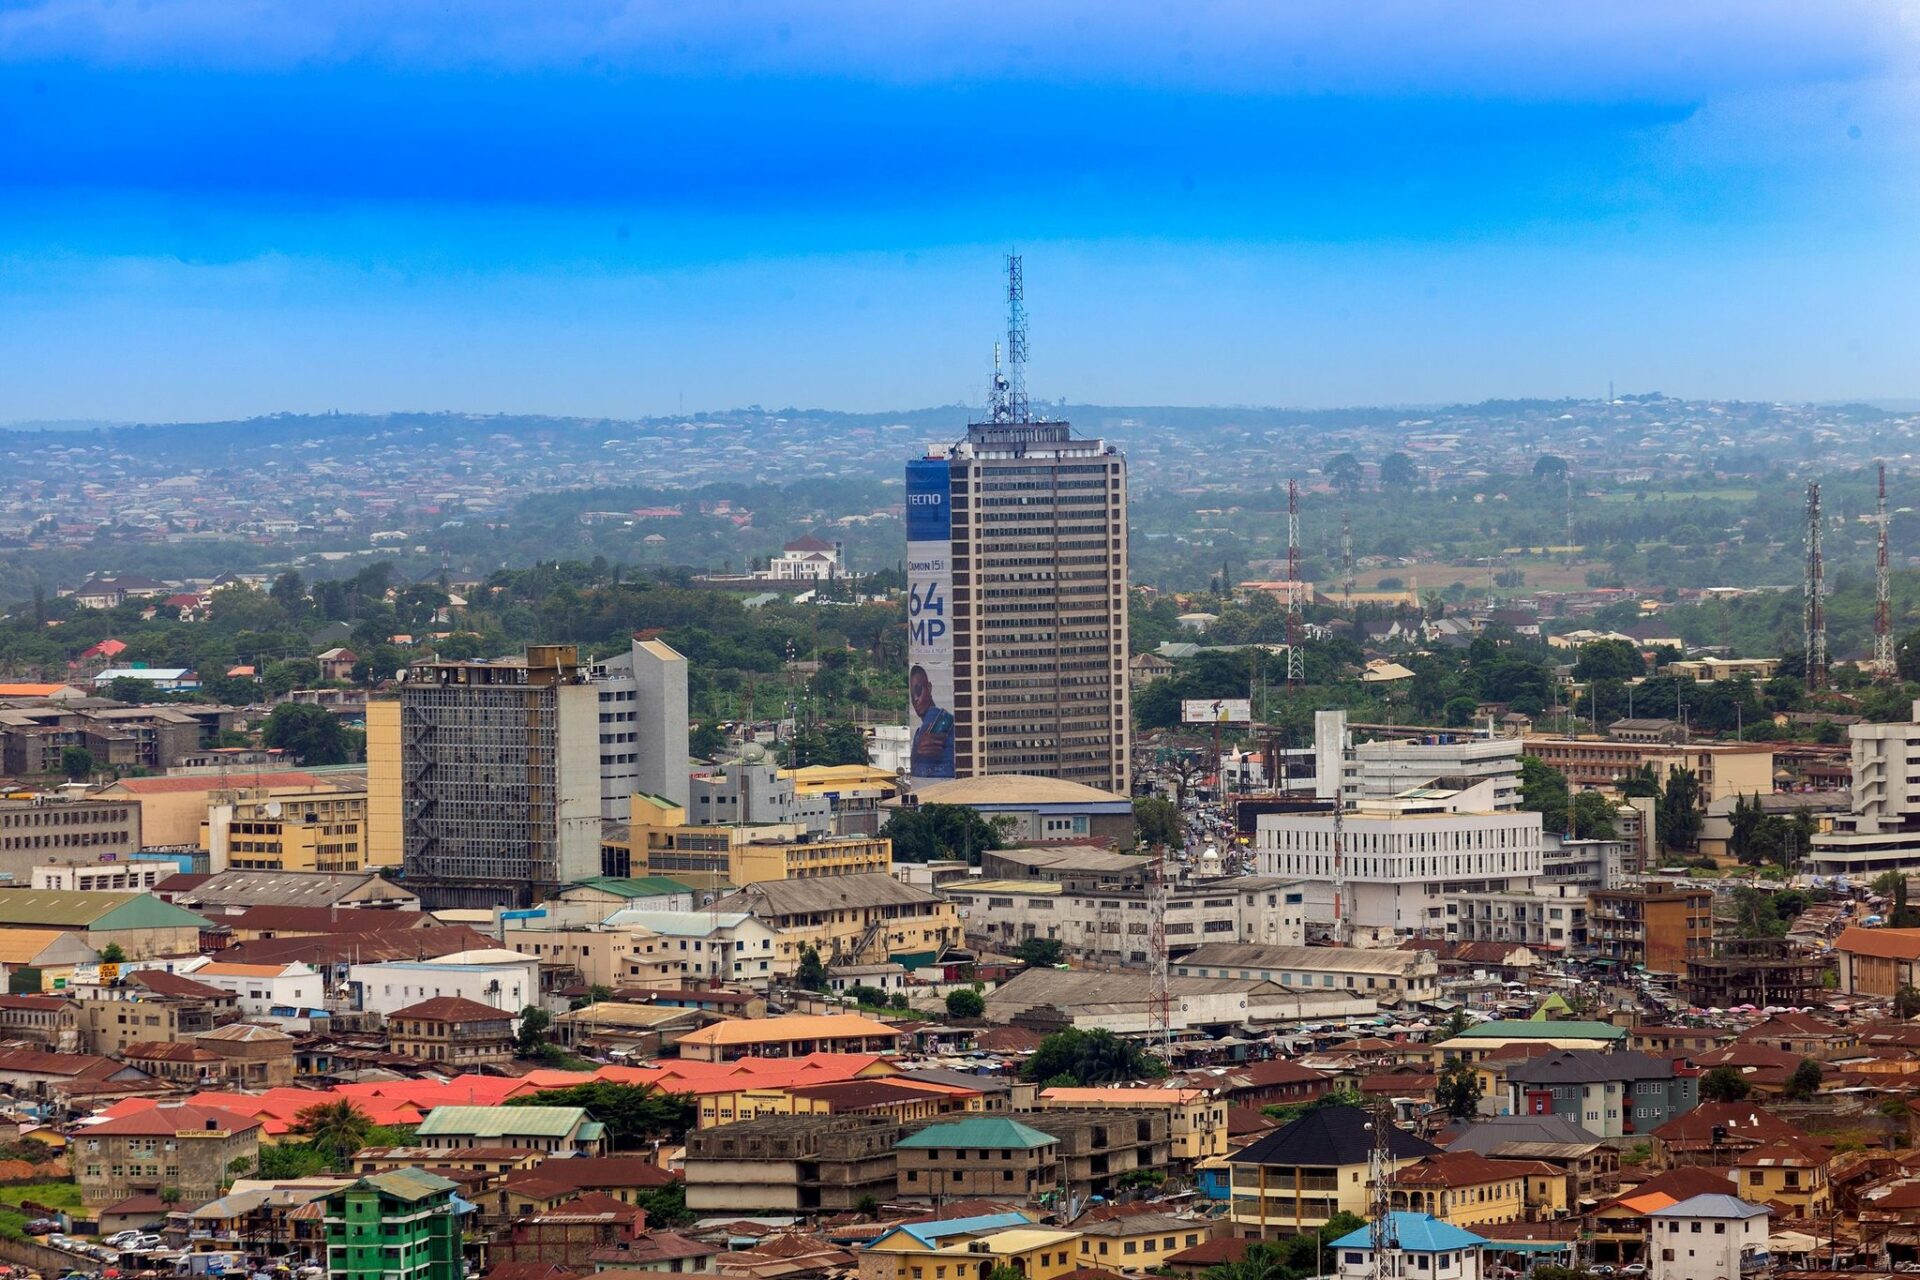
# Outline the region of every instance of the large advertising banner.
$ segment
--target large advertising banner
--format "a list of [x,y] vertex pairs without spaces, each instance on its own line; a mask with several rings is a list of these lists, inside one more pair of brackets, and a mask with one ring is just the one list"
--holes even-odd
[[954,681],[951,593],[951,526],[949,463],[943,459],[921,459],[908,462],[906,484],[907,561],[911,726],[910,774],[922,778],[953,778],[955,774],[953,699]]

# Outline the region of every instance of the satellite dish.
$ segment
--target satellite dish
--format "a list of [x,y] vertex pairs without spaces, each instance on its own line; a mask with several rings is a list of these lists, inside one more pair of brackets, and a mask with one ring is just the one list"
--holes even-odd
[[766,748],[761,744],[756,742],[749,742],[743,746],[737,759],[742,763],[751,764],[763,763],[767,756]]
[[264,812],[268,818],[277,819],[282,816],[283,808],[281,802],[274,800],[269,800],[264,807]]

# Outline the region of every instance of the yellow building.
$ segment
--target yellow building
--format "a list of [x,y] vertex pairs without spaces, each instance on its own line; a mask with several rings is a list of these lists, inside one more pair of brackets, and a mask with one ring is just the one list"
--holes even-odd
[[[1527,1219],[1529,1194],[1536,1191],[1529,1179],[1560,1183],[1563,1209],[1565,1175],[1549,1166],[1530,1161],[1499,1160],[1464,1151],[1436,1154],[1409,1166],[1396,1175],[1393,1191],[1394,1209],[1427,1214],[1460,1227],[1521,1221]],[[1540,1188],[1537,1193],[1553,1199],[1552,1187]]]
[[614,862],[609,874],[681,876],[705,874],[721,876],[736,887],[770,881],[891,872],[891,842],[877,837],[835,837],[810,834],[804,824],[788,823],[732,826],[687,824],[685,808],[656,797],[636,794],[626,837],[610,837],[604,844]]
[[[1231,1193],[1229,1215],[1235,1234],[1263,1238],[1316,1231],[1341,1211],[1365,1218],[1371,1211],[1368,1165],[1375,1143],[1372,1118],[1358,1107],[1331,1106],[1312,1111],[1228,1157]],[[1439,1151],[1433,1145],[1396,1127],[1387,1136],[1388,1155],[1396,1173]]]
[[1076,1269],[1075,1255],[1079,1232],[1040,1227],[1002,1229],[976,1238],[901,1258],[897,1273],[901,1280],[972,1280],[1003,1267],[1012,1268],[1027,1280],[1054,1280]]
[[751,884],[713,904],[716,912],[745,912],[776,932],[778,960],[790,967],[797,965],[801,951],[810,946],[828,965],[896,962],[911,970],[933,962],[945,948],[961,944],[962,924],[954,903],[878,872],[849,876],[768,881]]
[[729,1019],[686,1034],[678,1042],[679,1057],[697,1061],[724,1062],[744,1058],[800,1058],[814,1053],[847,1054],[883,1054],[899,1052],[907,1033],[861,1015],[843,1014],[789,1014],[781,1017],[752,1019]]
[[1737,1196],[1752,1203],[1783,1203],[1799,1209],[1798,1217],[1823,1218],[1832,1209],[1832,1195],[1828,1175],[1828,1156],[1824,1149],[1811,1143],[1783,1140],[1741,1153],[1733,1161]]
[[134,801],[140,808],[140,839],[143,846],[197,846],[213,795],[220,792],[262,792],[271,797],[286,800],[362,789],[359,776],[351,772],[331,778],[326,772],[309,770],[251,771],[237,769],[201,774],[124,778],[92,794],[91,799]]
[[1213,1235],[1211,1222],[1160,1213],[1143,1213],[1094,1223],[1079,1229],[1078,1266],[1130,1272],[1161,1266],[1170,1255],[1198,1245]]
[[368,799],[366,846],[369,866],[400,866],[403,861],[403,819],[401,771],[401,705],[398,699],[375,699],[367,701],[365,716]]
[[1172,1159],[1183,1161],[1196,1161],[1227,1154],[1226,1101],[1209,1096],[1203,1089],[1187,1088],[1054,1087],[1040,1092],[1037,1102],[1040,1109],[1102,1110],[1152,1110],[1168,1114]]
[[359,791],[278,798],[264,788],[251,792],[213,792],[199,834],[199,846],[209,851],[212,868],[298,872],[357,872],[369,866],[365,844],[368,808],[368,793]]

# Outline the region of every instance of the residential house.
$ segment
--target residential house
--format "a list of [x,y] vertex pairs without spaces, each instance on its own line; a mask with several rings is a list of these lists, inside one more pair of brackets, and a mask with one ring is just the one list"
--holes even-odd
[[1394,1175],[1393,1206],[1404,1211],[1430,1214],[1447,1223],[1463,1227],[1513,1222],[1535,1217],[1543,1219],[1564,1215],[1570,1207],[1568,1180],[1563,1171],[1536,1161],[1492,1159],[1471,1151],[1444,1151],[1418,1161]]
[[1060,1185],[1058,1138],[1006,1116],[982,1116],[929,1126],[895,1143],[897,1194],[902,1198],[935,1201],[976,1196],[1001,1198],[1024,1203]]
[[390,1280],[399,1275],[411,1280],[462,1280],[464,1273],[461,1210],[454,1181],[419,1169],[400,1169],[365,1176],[326,1197],[324,1218],[327,1248],[327,1275],[334,1280]]
[[716,912],[746,912],[777,932],[775,949],[779,960],[797,966],[801,951],[810,945],[827,964],[894,961],[911,970],[934,960],[945,950],[962,942],[961,922],[954,905],[938,895],[904,884],[884,872],[768,881],[749,885],[713,904]]
[[[1227,1157],[1231,1173],[1230,1219],[1236,1234],[1264,1237],[1315,1230],[1341,1211],[1365,1216],[1372,1201],[1366,1174],[1375,1143],[1371,1116],[1356,1107],[1334,1106],[1308,1112],[1274,1133]],[[1395,1172],[1439,1150],[1435,1146],[1395,1126],[1386,1136],[1387,1150]]]
[[1648,1133],[1698,1104],[1698,1070],[1631,1051],[1563,1050],[1511,1066],[1505,1073],[1514,1115],[1554,1115],[1578,1125],[1595,1136],[1609,1138]]
[[1423,1213],[1395,1212],[1393,1218],[1391,1255],[1376,1261],[1373,1232],[1367,1226],[1336,1239],[1330,1247],[1334,1254],[1334,1280],[1377,1280],[1381,1277],[1419,1277],[1423,1280],[1480,1280],[1487,1274],[1483,1257],[1489,1240]]
[[447,1151],[476,1147],[504,1147],[542,1151],[549,1155],[576,1156],[602,1155],[605,1144],[605,1127],[580,1108],[545,1106],[510,1107],[442,1106],[431,1109],[416,1130],[416,1140],[423,1146]]
[[235,994],[241,1014],[249,1018],[264,1019],[303,1029],[328,1018],[321,975],[304,963],[272,964],[236,963],[202,956],[175,965],[173,971],[194,981]]
[[722,1062],[745,1057],[797,1057],[816,1052],[861,1054],[898,1052],[907,1034],[883,1023],[858,1014],[828,1014],[824,1015],[790,1015],[770,1019],[721,1021],[682,1036],[678,1042],[679,1056],[697,1061]]
[[1213,1225],[1210,1221],[1160,1212],[1141,1212],[1091,1221],[1082,1219],[1072,1224],[1078,1233],[1077,1260],[1079,1267],[1132,1272],[1165,1266],[1170,1258],[1185,1250],[1195,1248],[1212,1237]]
[[1704,1194],[1649,1213],[1651,1232],[1649,1244],[1649,1280],[1730,1280],[1767,1268],[1770,1261],[1768,1247],[1770,1210],[1728,1194]]
[[1655,1165],[1664,1169],[1687,1165],[1728,1168],[1742,1152],[1784,1141],[1799,1142],[1809,1139],[1805,1132],[1750,1102],[1702,1103],[1652,1132]]
[[1056,1086],[1041,1091],[1036,1100],[1040,1110],[1147,1110],[1167,1115],[1173,1160],[1185,1165],[1227,1153],[1227,1102],[1197,1088],[1071,1087]]
[[140,1195],[157,1195],[177,1189],[181,1199],[197,1204],[216,1199],[236,1167],[251,1169],[257,1159],[261,1124],[251,1117],[218,1108],[185,1103],[165,1103],[88,1125],[75,1134],[70,1151],[83,1202],[90,1208],[104,1207]]
[[467,1070],[510,1062],[515,1054],[516,1016],[509,1011],[456,996],[437,997],[396,1009],[387,1015],[386,1026],[392,1053],[431,1062],[450,1071]]

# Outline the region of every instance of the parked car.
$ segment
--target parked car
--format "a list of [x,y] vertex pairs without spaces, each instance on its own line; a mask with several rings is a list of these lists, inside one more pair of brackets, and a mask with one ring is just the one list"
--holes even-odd
[[56,1220],[45,1218],[37,1218],[26,1223],[23,1229],[28,1235],[45,1235],[58,1232],[59,1224]]

